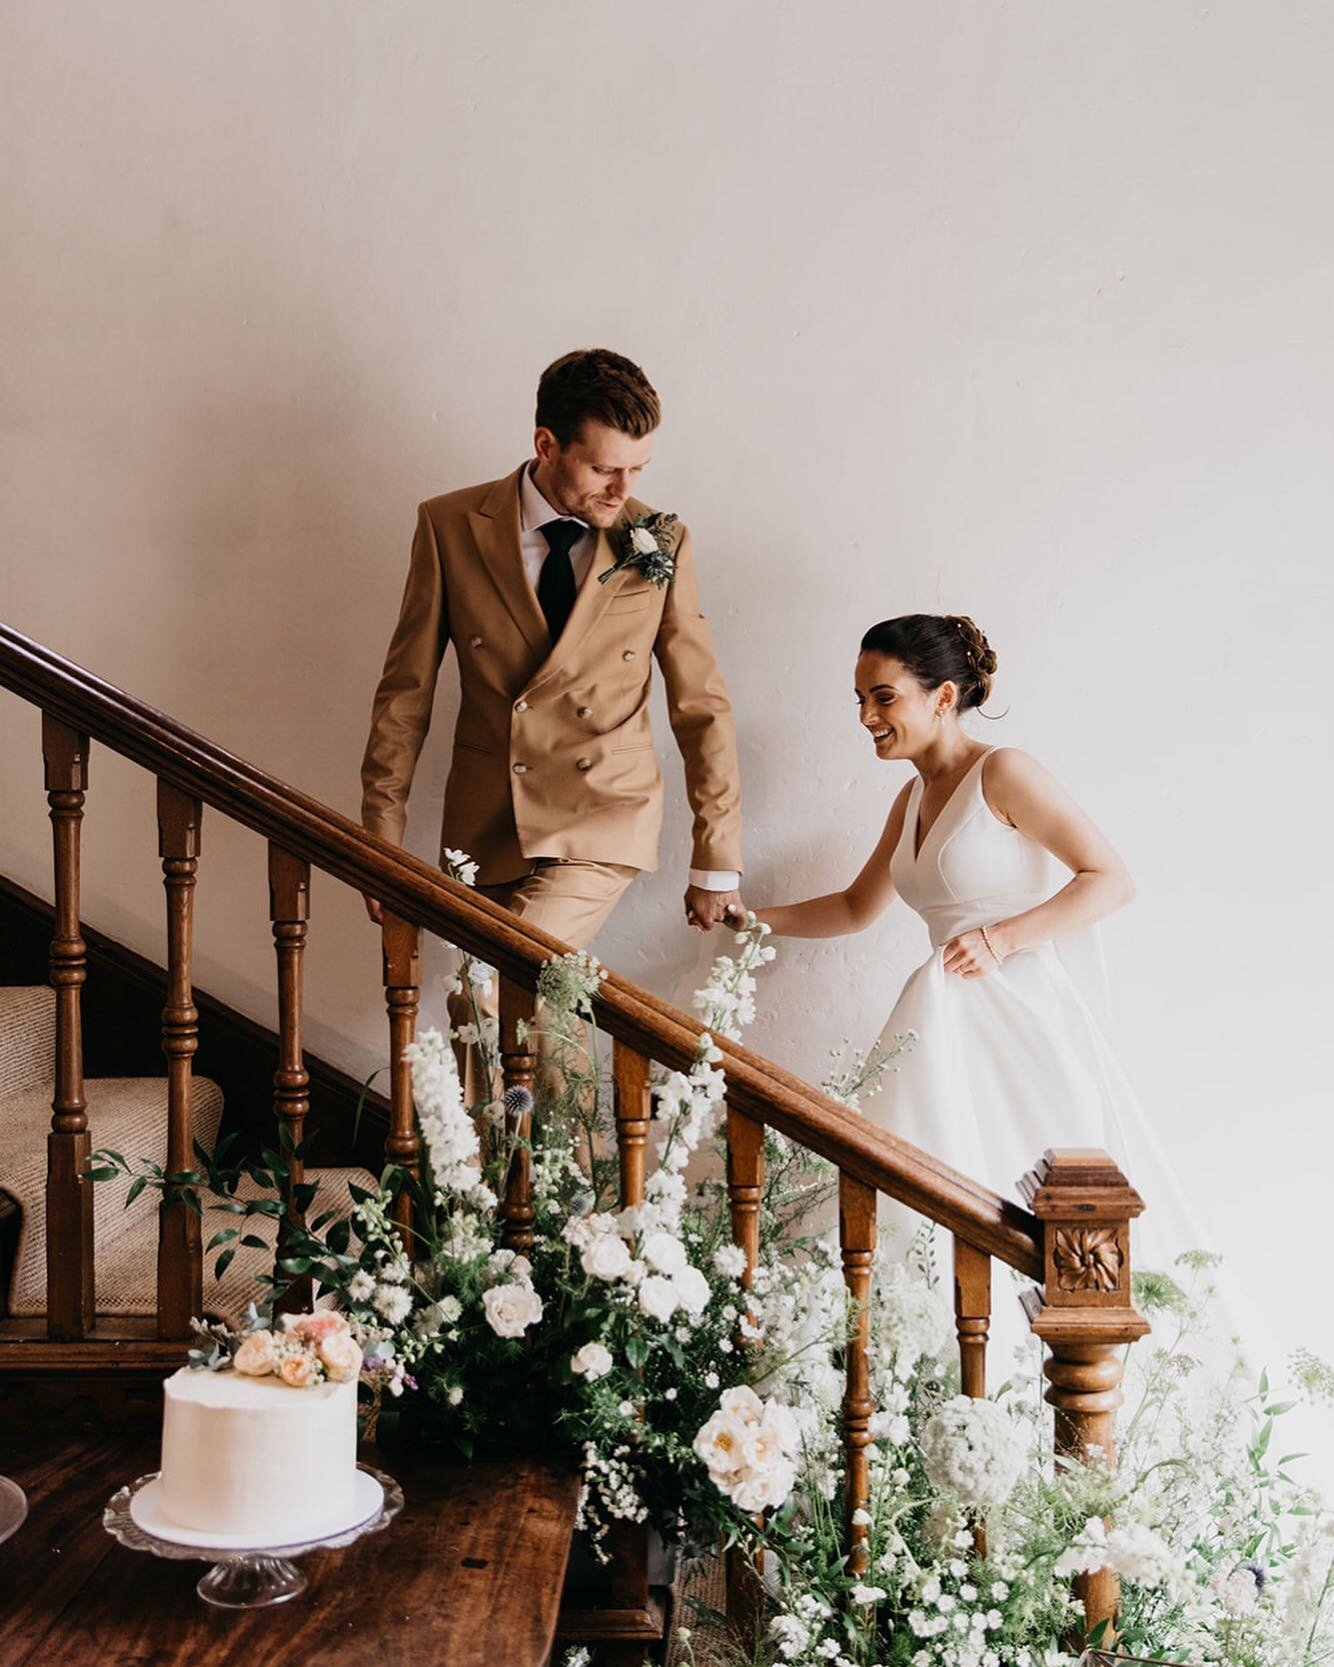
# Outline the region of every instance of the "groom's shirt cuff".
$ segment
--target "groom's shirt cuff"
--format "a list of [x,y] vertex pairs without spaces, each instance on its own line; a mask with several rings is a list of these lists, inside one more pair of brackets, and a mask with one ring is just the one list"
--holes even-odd
[[689,882],[692,886],[709,891],[724,892],[738,890],[740,882],[741,875],[735,871],[713,871],[691,868],[689,872]]

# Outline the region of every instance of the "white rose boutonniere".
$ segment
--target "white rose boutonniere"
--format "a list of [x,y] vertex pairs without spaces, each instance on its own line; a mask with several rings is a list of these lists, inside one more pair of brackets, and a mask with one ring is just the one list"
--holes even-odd
[[628,569],[639,570],[649,582],[660,589],[670,582],[675,572],[676,558],[674,529],[678,519],[675,515],[656,512],[630,521],[623,531],[620,555],[615,565],[599,577],[603,584],[615,574]]

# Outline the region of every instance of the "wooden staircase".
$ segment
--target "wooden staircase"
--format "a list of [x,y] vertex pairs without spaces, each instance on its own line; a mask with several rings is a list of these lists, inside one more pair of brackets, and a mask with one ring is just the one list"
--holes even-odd
[[[196,1103],[190,1068],[198,1034],[191,982],[191,899],[206,804],[269,841],[270,914],[276,955],[279,1058],[274,1090],[274,1117],[299,1142],[310,1103],[302,1047],[301,991],[311,867],[383,902],[383,981],[392,1065],[387,1158],[412,1170],[419,1159],[409,1072],[401,1051],[414,1034],[418,997],[417,944],[423,928],[499,969],[502,1063],[507,1087],[531,1083],[536,1061],[522,1040],[542,965],[566,947],[312,799],[10,629],[0,626],[0,685],[42,709],[46,791],[53,825],[55,919],[50,961],[56,1008],[46,1172],[46,1318],[40,1340],[30,1319],[0,1319],[0,1391],[8,1374],[33,1370],[83,1373],[175,1365],[203,1295],[198,1219],[170,1201],[159,1211],[157,1307],[152,1321],[97,1312],[93,1203],[83,1172],[92,1146],[108,1144],[82,1075],[80,994],[86,968],[79,905],[79,840],[94,740],[156,775],[166,909],[168,995],[161,1028],[168,1075],[159,1146],[171,1171],[188,1167]],[[1058,1452],[1113,1454],[1123,1345],[1148,1331],[1131,1300],[1130,1222],[1144,1206],[1103,1152],[1038,1153],[1016,1204],[870,1123],[743,1047],[722,1044],[733,1237],[755,1266],[765,1129],[773,1129],[837,1166],[842,1270],[862,1320],[847,1344],[843,1409],[849,1569],[863,1574],[870,1421],[867,1306],[875,1247],[877,1194],[884,1192],[953,1234],[955,1315],[965,1393],[984,1395],[995,1259],[1032,1282],[1023,1299],[1032,1330],[1043,1340]],[[613,1039],[621,1205],[644,1200],[650,1062],[689,1071],[698,1041],[698,1021],[613,974],[601,983],[596,1003],[598,1023]],[[644,1536],[630,1534],[620,1542],[609,1589],[568,1618],[562,1635],[598,1644],[600,1667],[635,1667],[664,1631],[663,1605],[649,1587]],[[531,1243],[532,1208],[524,1116],[508,1129],[516,1150],[502,1204],[504,1242],[520,1251]],[[1115,1615],[1116,1577],[1104,1570],[1082,1581],[1089,1626]],[[1100,1276],[1092,1285],[1080,1272],[1096,1245]],[[446,1651],[421,1658],[424,1667],[456,1660]]]
[[[46,1334],[46,1284],[45,1137],[51,1121],[56,1025],[56,993],[48,987],[0,986],[0,1191],[13,1205],[12,1245],[0,1264],[6,1277],[0,1290],[0,1313],[27,1325],[34,1340]],[[93,1193],[94,1301],[96,1315],[107,1321],[154,1318],[157,1314],[158,1194],[146,1190],[126,1208],[123,1184],[102,1186]],[[100,1146],[166,1165],[169,1086],[166,1077],[87,1078],[87,1114]],[[211,1275],[217,1258],[204,1258],[201,1313],[234,1321],[253,1298],[257,1276],[273,1268],[278,1224],[263,1214],[247,1221],[247,1233],[264,1241],[263,1248],[241,1245],[219,1281]],[[194,1136],[209,1151],[215,1145],[222,1122],[223,1100],[218,1085],[205,1078],[191,1078],[190,1116]],[[320,1183],[321,1207],[350,1213],[349,1184],[371,1187],[375,1179],[363,1168],[311,1169],[309,1179]],[[236,1193],[241,1202],[260,1195],[247,1177]],[[205,1217],[206,1226],[221,1226],[221,1218]]]

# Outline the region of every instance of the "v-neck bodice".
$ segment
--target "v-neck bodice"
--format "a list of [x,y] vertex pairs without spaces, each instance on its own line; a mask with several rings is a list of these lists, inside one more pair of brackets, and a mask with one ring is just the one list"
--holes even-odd
[[1016,914],[1045,899],[1050,893],[1050,861],[1043,847],[1000,820],[985,802],[982,771],[990,750],[970,766],[916,847],[924,785],[920,777],[914,782],[905,811],[903,828],[891,860],[891,873],[899,896],[925,920],[936,948],[959,933]]

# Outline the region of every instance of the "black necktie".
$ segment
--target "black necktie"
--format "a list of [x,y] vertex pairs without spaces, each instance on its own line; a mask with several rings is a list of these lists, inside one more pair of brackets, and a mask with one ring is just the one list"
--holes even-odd
[[538,600],[546,620],[553,646],[559,639],[575,603],[576,589],[570,551],[586,530],[582,523],[569,519],[558,519],[545,524],[539,528],[548,545],[549,553],[543,563],[537,589]]

